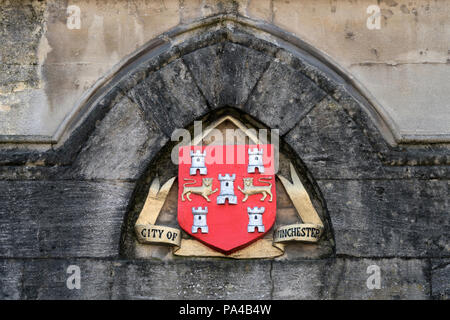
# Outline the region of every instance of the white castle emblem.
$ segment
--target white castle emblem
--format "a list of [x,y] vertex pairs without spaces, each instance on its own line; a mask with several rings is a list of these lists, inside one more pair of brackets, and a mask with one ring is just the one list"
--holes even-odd
[[207,169],[205,165],[206,150],[203,153],[198,150],[194,153],[191,149],[190,153],[191,159],[190,175],[195,175],[197,174],[197,170],[200,171],[200,175],[206,175],[207,173]]
[[255,229],[258,229],[258,232],[265,232],[265,227],[262,220],[262,215],[265,211],[265,207],[258,207],[250,208],[252,207],[247,207],[247,212],[249,217],[249,221],[247,230],[250,234],[251,233],[255,232]]
[[250,173],[255,173],[255,169],[257,168],[259,172],[260,173],[264,173],[263,156],[263,149],[259,149],[255,148],[251,149],[249,147],[248,152],[249,156],[249,160],[247,172]]
[[192,213],[194,216],[192,228],[191,232],[193,233],[197,233],[199,228],[201,231],[201,233],[208,233],[208,228],[206,216],[208,212],[208,207],[204,207],[204,208],[200,207],[196,208],[197,207],[192,207]]
[[220,193],[218,197],[217,198],[217,204],[224,204],[227,199],[229,204],[237,204],[237,197],[234,192],[234,181],[236,177],[235,173],[231,175],[227,174],[226,173],[223,177],[220,173],[217,180],[219,180],[221,185],[220,188]]

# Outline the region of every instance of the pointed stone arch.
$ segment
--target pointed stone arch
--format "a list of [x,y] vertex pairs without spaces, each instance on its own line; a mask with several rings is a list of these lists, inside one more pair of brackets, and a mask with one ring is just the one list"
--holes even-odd
[[[174,129],[183,128],[213,111],[229,108],[240,110],[270,128],[277,128],[285,139],[293,144],[301,133],[306,140],[314,135],[315,142],[322,145],[323,150],[312,151],[311,147],[298,143],[294,149],[307,160],[312,158],[311,167],[316,166],[315,160],[337,152],[345,158],[345,149],[350,139],[355,146],[356,163],[343,158],[341,163],[349,163],[350,172],[362,162],[370,163],[375,170],[383,163],[399,156],[388,142],[395,143],[387,124],[370,105],[332,64],[323,62],[324,58],[301,41],[302,48],[275,37],[276,32],[269,33],[241,19],[221,16],[209,19],[189,28],[173,30],[168,42],[160,38],[149,44],[120,69],[86,101],[83,111],[74,116],[61,138],[64,142],[52,156],[63,162],[70,163],[75,159],[74,167],[82,167],[78,172],[82,177],[95,176],[102,178],[138,178],[140,170],[113,174],[115,168],[119,168],[134,154],[135,163],[127,167],[143,168],[141,161],[146,164],[169,139]],[[118,130],[108,133],[99,122],[104,116],[105,126],[114,127],[114,123],[136,122],[129,133],[123,133],[123,138],[130,134],[135,134],[134,146],[128,143],[123,147],[116,149],[115,161],[91,163],[88,151],[100,153],[109,145],[113,135],[120,139]],[[327,126],[334,125],[334,131],[316,133],[326,119],[314,117],[318,113],[329,113]],[[98,132],[103,131],[102,143],[92,142],[92,138],[86,139],[94,128],[96,123]],[[101,167],[108,169],[108,174],[103,175]]]
[[[216,17],[188,30],[178,30],[170,42],[159,39],[148,46],[119,70],[87,101],[78,121],[73,121],[73,130],[62,145],[51,154],[56,162],[69,164],[66,174],[75,179],[138,181],[133,198],[134,203],[139,203],[139,195],[149,184],[149,167],[156,166],[171,173],[169,166],[161,161],[161,152],[174,144],[169,140],[174,129],[190,127],[195,120],[211,122],[226,114],[234,114],[253,127],[279,128],[289,158],[297,161],[296,166],[325,213],[327,195],[320,197],[328,179],[368,179],[384,177],[402,177],[413,174],[421,175],[420,168],[400,167],[391,165],[436,161],[439,157],[430,158],[427,154],[422,159],[420,152],[391,146],[383,135],[383,121],[367,106],[367,102],[348,81],[306,48],[301,48],[238,20],[227,17]],[[125,219],[122,232],[122,253],[128,250],[126,238],[132,219],[137,217],[131,213]],[[328,240],[334,241],[330,226]],[[326,213],[325,218],[331,224]]]
[[[247,18],[231,15],[219,15],[197,21],[191,24],[177,27],[151,41],[126,58],[112,69],[89,90],[79,104],[65,120],[54,135],[54,139],[61,145],[72,133],[102,101],[115,86],[128,90],[143,72],[151,72],[180,57],[189,64],[196,64],[213,71],[214,76],[209,83],[203,74],[191,70],[205,91],[205,97],[213,108],[226,104],[231,106],[242,103],[249,93],[249,86],[244,86],[240,88],[233,86],[232,80],[241,80],[250,85],[260,74],[260,66],[275,59],[299,71],[312,80],[329,94],[339,97],[345,92],[350,95],[349,99],[356,100],[361,108],[378,128],[383,137],[391,144],[395,144],[397,139],[393,130],[392,122],[382,109],[370,98],[370,94],[351,76],[328,56],[300,39],[274,26],[259,23]],[[237,54],[242,54],[241,62],[250,63],[246,67],[250,73],[246,78],[239,68],[239,60],[232,61],[233,51]],[[243,46],[234,48],[226,47],[225,43]],[[242,47],[255,50],[251,54]],[[249,62],[248,57],[260,59]],[[217,81],[221,81],[221,88],[217,87]],[[204,49],[193,56],[191,53]],[[215,68],[210,68],[215,63]]]
[[[282,140],[279,145],[279,154],[276,161],[279,165],[276,182],[277,198],[277,211],[276,226],[299,223],[317,223],[325,227],[320,241],[316,244],[300,243],[279,244],[279,248],[272,243],[275,231],[275,227],[262,239],[249,246],[230,255],[225,255],[210,249],[191,238],[183,232],[182,248],[173,250],[170,246],[153,244],[141,244],[136,240],[135,226],[146,202],[150,188],[155,188],[155,177],[158,181],[157,185],[161,186],[170,180],[170,190],[165,190],[168,194],[160,210],[151,224],[172,228],[179,229],[177,218],[178,181],[172,182],[178,174],[178,166],[171,161],[172,153],[180,141],[176,140],[167,142],[161,149],[140,175],[136,183],[122,228],[122,232],[120,244],[120,255],[126,259],[143,258],[153,258],[170,259],[175,256],[226,257],[235,259],[262,258],[277,257],[284,254],[292,258],[324,258],[333,255],[335,251],[335,244],[331,220],[326,207],[326,202],[315,179],[289,144]],[[271,129],[240,109],[227,107],[216,110],[212,110],[201,119],[202,132],[197,136],[193,123],[185,128],[189,130],[193,145],[206,142],[215,129],[223,132],[230,128],[239,130],[237,141],[247,144],[262,143],[258,136],[254,135],[255,129]],[[287,177],[288,184],[293,179],[291,165],[301,182],[295,188],[305,188],[314,207],[314,215],[318,220],[304,220],[306,212],[300,212],[294,205],[293,200],[288,193],[285,184],[281,179]],[[265,143],[279,143],[272,141],[270,133]]]
[[[171,145],[170,136],[174,129],[189,127],[196,120],[210,122],[226,114],[236,113],[244,121],[255,127],[278,128],[287,147],[287,154],[298,161],[297,167],[313,188],[324,209],[330,201],[340,208],[339,195],[331,181],[361,181],[365,179],[384,179],[421,177],[425,171],[418,164],[438,164],[447,162],[445,149],[433,148],[433,152],[424,149],[390,145],[383,135],[383,125],[376,121],[373,111],[355,87],[310,48],[295,45],[252,25],[230,17],[216,17],[186,29],[173,31],[168,41],[160,38],[149,44],[126,64],[109,77],[108,81],[86,101],[84,110],[80,109],[78,120],[74,119],[66,132],[67,136],[55,150],[46,154],[27,155],[27,159],[44,157],[46,164],[66,164],[65,175],[70,179],[110,181],[139,181],[147,179],[148,168],[155,165],[170,172],[170,168],[159,160],[161,150]],[[344,243],[354,234],[358,237],[360,230],[347,230],[336,239],[338,252],[340,240]],[[441,176],[446,169],[430,166],[432,173]],[[129,223],[130,214],[125,220],[123,236]],[[360,192],[358,185],[355,190],[347,190],[351,195]],[[340,213],[336,210],[328,212],[330,217]]]
[[[317,100],[327,99],[340,105],[345,115],[363,134],[371,149],[384,165],[428,165],[448,163],[447,146],[435,145],[410,146],[401,144],[401,138],[396,135],[392,122],[364,88],[329,57],[300,39],[276,27],[234,15],[218,15],[175,28],[148,43],[126,58],[106,74],[83,96],[78,105],[65,119],[52,138],[53,149],[42,152],[13,148],[2,152],[4,164],[23,164],[27,162],[35,162],[47,165],[72,165],[96,126],[106,116],[116,103],[127,104],[127,98],[138,107],[147,122],[159,125],[165,138],[175,126],[179,127],[210,110],[227,106],[241,109],[272,127],[278,127],[284,135],[295,130],[295,126],[308,114],[316,110]],[[156,89],[159,85],[162,89],[154,102],[144,86],[150,83]],[[184,98],[191,98],[190,115],[176,113],[183,110],[189,101]],[[165,95],[170,104],[162,106],[156,102]],[[178,86],[186,91],[168,90],[163,89]],[[172,78],[170,73],[188,77]],[[167,86],[167,81],[172,81],[173,86]],[[302,89],[296,93],[294,88]]]

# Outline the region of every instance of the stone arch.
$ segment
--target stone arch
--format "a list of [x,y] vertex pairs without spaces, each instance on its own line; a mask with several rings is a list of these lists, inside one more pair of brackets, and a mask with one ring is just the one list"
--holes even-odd
[[[79,112],[80,120],[73,122],[73,128],[67,131],[68,136],[62,145],[45,153],[12,151],[6,158],[6,163],[41,162],[60,179],[133,182],[143,177],[150,164],[169,141],[171,129],[189,126],[195,120],[211,117],[233,110],[245,116],[250,124],[279,128],[283,139],[292,151],[293,158],[301,159],[304,176],[315,183],[320,199],[325,202],[334,228],[338,226],[333,219],[341,223],[346,232],[336,232],[336,251],[351,238],[364,245],[368,238],[357,229],[347,230],[342,194],[362,196],[362,185],[344,183],[340,186],[332,181],[361,181],[365,179],[402,179],[432,174],[438,177],[445,173],[445,168],[430,165],[425,171],[421,164],[442,164],[449,160],[446,151],[437,147],[429,148],[392,146],[386,141],[362,100],[355,98],[355,88],[309,52],[245,24],[219,17],[209,21],[204,21],[189,31],[177,30],[177,41],[167,42],[158,38],[124,67],[116,72],[85,104],[86,109]],[[106,242],[119,244],[120,233],[117,229]],[[115,224],[124,220],[126,210],[121,217],[114,217]],[[380,190],[371,185],[366,185],[369,193]],[[371,220],[368,212],[364,217]],[[62,169],[53,171],[54,166]],[[347,253],[352,249],[340,251]],[[348,188],[341,192],[339,188]]]
[[[245,117],[245,121],[256,126],[277,127],[295,159],[301,159],[302,174],[316,187],[319,201],[339,203],[337,191],[329,180],[371,179],[422,176],[421,167],[397,165],[445,162],[445,152],[432,155],[413,149],[391,146],[383,137],[377,123],[366,107],[364,99],[355,99],[355,89],[328,66],[307,52],[247,26],[218,18],[188,32],[177,31],[181,38],[170,43],[159,40],[139,55],[93,95],[91,104],[87,103],[88,111],[80,113],[81,118],[64,144],[48,155],[45,161],[68,164],[65,175],[72,179],[91,180],[138,181],[144,177],[152,161],[169,141],[172,129],[188,127],[194,121],[234,111]],[[109,240],[119,243],[118,234]],[[329,217],[340,213],[329,211]],[[352,237],[346,233],[340,237]]]
[[327,55],[311,46],[307,43],[274,26],[259,23],[243,17],[231,15],[219,15],[206,18],[188,25],[177,27],[151,41],[126,58],[103,77],[97,83],[85,96],[79,104],[60,126],[54,137],[60,144],[65,141],[80,124],[86,120],[88,114],[95,110],[110,90],[117,86],[129,89],[131,74],[135,74],[137,68],[142,70],[143,64],[154,61],[147,65],[149,69],[156,68],[161,64],[199,49],[219,43],[225,40],[248,47],[267,55],[283,61],[307,75],[330,94],[336,93],[337,89],[345,89],[367,114],[376,125],[386,140],[391,144],[395,144],[397,138],[391,129],[392,125],[389,118],[379,106],[370,98],[370,94],[350,75],[345,71]]
[[[283,133],[293,130],[296,121],[311,111],[314,103],[307,95],[293,94],[291,106],[273,103],[283,101],[292,93],[292,84],[296,84],[308,92],[327,97],[342,106],[343,110],[355,125],[362,130],[365,139],[383,164],[390,165],[428,165],[448,163],[446,145],[406,145],[400,144],[389,119],[371,98],[369,93],[326,55],[299,39],[274,26],[258,23],[249,19],[232,15],[218,15],[198,21],[186,26],[179,26],[151,41],[125,59],[97,82],[84,96],[79,104],[60,126],[53,138],[55,142],[51,150],[42,152],[9,148],[3,151],[3,164],[21,164],[33,162],[49,165],[71,165],[77,157],[96,126],[108,113],[116,102],[124,103],[124,97],[140,99],[136,91],[147,78],[154,79],[156,85],[163,85],[168,78],[155,78],[162,75],[161,70],[173,68],[172,72],[183,71],[192,81],[193,90],[187,93],[200,96],[204,101],[203,109],[192,109],[194,117],[200,116],[208,109],[229,106],[244,110],[270,126],[279,126]],[[271,96],[271,112],[287,111],[288,120],[266,113],[266,120],[255,105],[263,100],[264,92],[259,96],[253,95],[260,87],[256,86],[261,80],[272,85],[265,94],[269,98],[268,92],[279,94]],[[160,109],[162,117],[170,117],[174,109]],[[165,137],[173,126],[181,123],[172,122],[169,126],[163,126]],[[148,122],[154,121],[146,108],[141,108]],[[306,106],[303,110],[295,109],[299,102]],[[232,58],[234,49],[241,56]],[[186,86],[190,80],[184,78]],[[293,116],[293,111],[297,111],[297,117]],[[278,74],[279,78],[269,78]],[[192,120],[191,116],[182,120]],[[210,73],[201,70],[215,71]]]
[[[178,167],[171,162],[171,152],[179,141],[168,141],[158,152],[154,158],[146,167],[137,180],[122,227],[122,231],[120,243],[120,255],[126,259],[141,258],[151,258],[166,259],[171,256],[172,248],[162,245],[149,246],[148,244],[141,244],[137,242],[134,227],[145,202],[150,187],[155,177],[159,179],[161,186],[170,179],[178,175]],[[306,189],[317,212],[324,225],[324,232],[318,244],[301,244],[295,243],[286,245],[285,254],[292,258],[323,258],[335,254],[335,243],[331,220],[326,206],[326,202],[321,192],[319,185],[302,160],[287,142],[281,139],[279,160],[280,164],[278,173],[291,180],[289,164],[292,163],[303,185]],[[245,124],[246,128],[263,129],[271,129],[240,109],[225,107],[212,110],[200,119],[204,130],[204,128],[222,119],[225,115]],[[276,226],[301,222],[293,205],[281,182],[276,178],[277,200],[277,208],[283,210],[284,214],[278,214],[276,221]],[[178,228],[177,215],[178,181],[175,181],[155,224]],[[191,124],[186,127],[189,131],[194,138],[194,126]],[[271,239],[273,230],[265,237]],[[250,139],[247,143],[254,143]]]
[[[346,134],[360,150],[358,162],[370,162],[368,158],[375,159],[378,167],[390,157],[398,157],[395,148],[389,145],[394,139],[382,117],[353,86],[328,64],[322,62],[323,58],[301,48],[274,38],[274,34],[267,34],[253,25],[249,26],[239,19],[216,17],[190,29],[173,31],[177,36],[169,43],[158,39],[114,75],[110,81],[92,95],[85,105],[86,110],[72,119],[73,133],[69,127],[66,140],[53,155],[59,162],[81,164],[82,169],[78,173],[84,177],[90,176],[133,179],[138,177],[142,164],[138,161],[149,161],[169,138],[173,129],[184,127],[212,111],[227,107],[234,108],[250,115],[268,127],[279,129],[283,137],[294,142],[300,131],[307,128],[301,124],[308,118],[310,130],[318,129],[322,120],[314,118],[316,123],[311,122],[318,109],[334,114],[330,124],[334,126],[335,131],[326,133],[342,141],[341,150],[337,150],[339,144],[326,142],[322,132],[316,139],[328,153],[345,152],[346,141],[337,130],[348,130],[342,122],[347,121],[352,124],[352,134]],[[111,138],[105,137],[102,141],[86,139],[101,119],[110,125],[136,121],[141,118],[144,122],[133,127],[142,129],[124,134],[135,134],[148,143],[147,148],[141,141],[135,146],[136,163],[126,165],[129,170],[136,165],[134,173],[112,174],[115,169],[128,161],[131,145],[127,145],[122,155],[117,154],[110,164],[114,166],[107,175],[102,175],[100,167],[108,169],[108,163],[91,163],[88,151],[101,153],[101,143],[112,145]],[[313,155],[310,149],[298,150],[300,157],[307,159],[325,158],[325,154]],[[99,132],[103,130],[101,125],[94,129]],[[144,138],[144,131],[148,131],[149,136]],[[112,134],[121,135],[116,129]]]

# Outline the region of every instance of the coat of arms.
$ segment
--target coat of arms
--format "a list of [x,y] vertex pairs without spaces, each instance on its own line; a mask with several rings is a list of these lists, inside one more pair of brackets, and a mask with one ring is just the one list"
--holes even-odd
[[[167,180],[161,185],[158,177],[154,178],[149,188],[146,200],[135,225],[137,240],[142,244],[173,246],[173,255],[184,256],[218,256],[234,258],[267,258],[283,255],[286,242],[297,241],[311,243],[319,242],[323,229],[323,224],[293,166],[287,159],[290,180],[277,172],[277,148],[273,143],[260,141],[253,131],[231,116],[225,116],[212,124],[199,135],[194,137],[192,142],[177,149],[178,161],[178,175]],[[210,143],[209,137],[213,132],[220,133],[228,124],[238,129],[241,135],[247,137],[250,143]],[[288,209],[284,208],[280,217],[277,214],[277,186],[282,185],[284,206],[287,196],[291,204]],[[164,216],[161,221],[170,221],[170,226],[157,223],[161,210]],[[178,183],[177,193],[172,187]],[[295,217],[287,217],[290,211]],[[165,203],[170,198],[169,204]]]
[[276,214],[276,201],[275,178],[273,167],[273,144],[264,145],[217,145],[200,148],[188,147],[180,148],[179,174],[178,221],[181,228],[191,236],[212,248],[226,254],[242,248],[263,237],[274,225]]

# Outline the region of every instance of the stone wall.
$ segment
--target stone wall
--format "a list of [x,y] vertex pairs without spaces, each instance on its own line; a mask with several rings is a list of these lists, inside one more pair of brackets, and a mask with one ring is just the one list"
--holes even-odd
[[[285,30],[318,50],[345,72],[365,94],[385,119],[398,142],[431,141],[448,141],[450,133],[448,113],[449,87],[449,50],[448,46],[450,6],[447,1],[410,0],[384,1],[359,0],[355,1],[287,1],[269,0],[247,1],[185,0],[91,1],[85,0],[5,1],[1,2],[2,69],[0,79],[0,141],[23,141],[29,144],[40,143],[36,148],[49,148],[50,144],[58,142],[69,124],[71,118],[83,104],[86,98],[102,81],[149,41],[176,27],[188,26],[202,19],[219,14],[237,15]],[[379,24],[373,24],[373,4],[379,9]]]
[[[30,67],[23,80],[5,78],[2,83],[5,99],[14,99],[23,116],[2,117],[0,123],[10,142],[0,147],[0,297],[4,299],[92,298],[217,299],[380,299],[449,299],[449,218],[448,214],[449,144],[437,142],[429,136],[404,143],[406,138],[380,111],[379,107],[348,71],[350,67],[343,62],[368,59],[354,56],[369,46],[349,21],[345,30],[351,46],[333,51],[337,64],[324,52],[333,42],[323,41],[312,32],[323,32],[322,37],[330,37],[326,29],[308,29],[308,19],[292,18],[284,1],[257,2],[132,1],[105,5],[99,10],[97,2],[79,1],[83,20],[101,29],[72,29],[79,33],[68,41],[65,14],[68,3],[57,1],[32,2],[22,7],[4,0],[2,11],[3,35],[12,45],[2,49],[2,67],[18,69],[9,73],[17,77]],[[194,120],[210,122],[223,113],[232,113],[242,121],[280,130],[284,152],[294,160],[307,188],[324,210],[333,250],[317,257],[294,249],[277,259],[243,260],[173,257],[163,249],[144,259],[130,249],[134,242],[132,227],[137,217],[134,209],[146,191],[156,167],[163,180],[174,170],[160,161],[171,146],[170,137],[174,129],[191,126]],[[391,2],[379,4],[383,9],[383,26],[388,27],[398,9],[416,16],[437,6],[448,10],[444,2],[424,7]],[[354,18],[340,12],[346,2],[320,2],[310,5],[310,23],[324,16],[327,8],[342,19],[337,25]],[[68,265],[78,265],[81,270],[81,290],[69,290],[66,285]],[[377,265],[381,272],[381,289],[369,289],[367,267]],[[69,110],[66,103],[81,100],[57,138],[52,134]],[[132,16],[145,28],[138,34],[120,28],[131,25]],[[341,34],[331,18],[319,24]],[[103,33],[104,16],[111,20],[110,37]],[[305,14],[299,3],[291,2],[291,13]],[[369,68],[387,68],[393,72],[396,66],[375,62]],[[8,114],[17,110],[4,103],[0,112]],[[89,72],[97,84],[80,81]],[[383,88],[381,95],[388,97],[395,85]],[[11,31],[17,20],[29,27]],[[444,70],[449,66],[439,62],[432,66]],[[447,134],[438,123],[431,129]],[[383,49],[381,61],[392,59]],[[148,41],[173,26],[163,37]],[[417,64],[407,62],[404,67],[414,69]],[[430,108],[441,108],[440,103],[430,103]],[[419,65],[427,69],[428,61],[421,61]],[[439,119],[445,121],[446,113],[441,111]],[[17,46],[17,55],[10,52],[12,46]],[[35,102],[49,110],[47,115]],[[357,6],[368,7],[366,2],[358,2]]]

